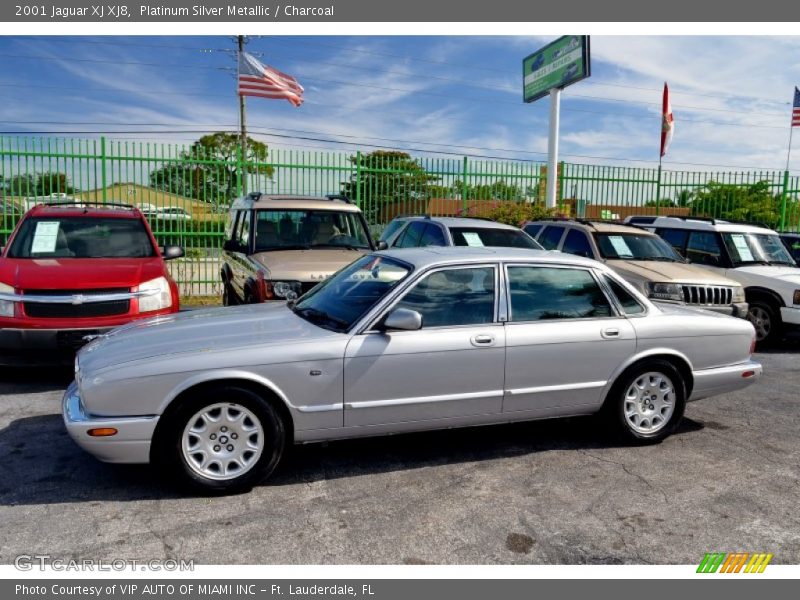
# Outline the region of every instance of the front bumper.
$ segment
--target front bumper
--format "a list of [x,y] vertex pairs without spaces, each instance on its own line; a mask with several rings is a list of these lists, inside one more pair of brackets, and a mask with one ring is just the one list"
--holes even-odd
[[[103,462],[118,463],[150,463],[150,446],[158,420],[156,415],[124,417],[99,417],[87,413],[81,400],[77,384],[73,382],[65,392],[62,402],[62,413],[66,429],[71,438],[83,449]],[[117,429],[116,435],[104,437],[93,437],[88,434],[89,430],[100,427]]]
[[73,364],[75,351],[87,342],[85,336],[96,336],[109,331],[114,327],[102,327],[98,328],[54,329],[0,328],[0,365],[11,366],[26,366],[60,364]]
[[751,360],[739,364],[716,368],[693,371],[694,386],[689,401],[694,401],[742,389],[750,385],[762,377],[763,371],[761,364]]
[[743,302],[741,303],[736,303],[726,306],[714,306],[692,305],[686,305],[689,306],[696,306],[705,310],[740,318],[747,318],[749,307],[748,302]]

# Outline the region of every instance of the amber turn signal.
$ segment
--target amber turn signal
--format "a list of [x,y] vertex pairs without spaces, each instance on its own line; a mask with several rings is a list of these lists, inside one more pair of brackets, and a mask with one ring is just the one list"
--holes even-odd
[[119,431],[115,428],[106,427],[108,428],[94,428],[87,431],[88,435],[94,437],[103,437],[116,435]]

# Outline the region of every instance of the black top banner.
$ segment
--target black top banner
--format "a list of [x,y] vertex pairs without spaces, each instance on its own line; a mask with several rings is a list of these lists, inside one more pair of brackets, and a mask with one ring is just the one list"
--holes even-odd
[[573,0],[569,2],[521,2],[517,0],[460,0],[456,1],[404,0],[400,2],[384,2],[373,0],[300,0],[286,3],[279,0],[161,0],[127,2],[123,0],[64,0],[38,2],[26,0],[0,4],[0,22],[9,22],[291,22],[661,22],[784,22],[800,21],[800,4],[778,0],[761,0],[757,3],[734,0],[722,3],[705,0],[672,0],[667,3],[649,3],[638,0]]

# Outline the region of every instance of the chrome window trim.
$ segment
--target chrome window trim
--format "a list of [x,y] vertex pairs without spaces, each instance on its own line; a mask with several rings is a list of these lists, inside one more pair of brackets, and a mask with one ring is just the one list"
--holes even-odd
[[[615,302],[610,299],[607,291],[600,281],[595,269],[589,266],[557,264],[527,263],[513,262],[506,262],[502,264],[506,281],[505,281],[507,300],[508,319],[506,323],[511,325],[518,324],[549,323],[585,321],[620,318],[626,318],[627,315],[621,314]],[[509,267],[548,268],[569,269],[587,271],[595,281],[608,302],[613,314],[607,317],[585,317],[537,320],[513,321],[513,313],[511,305],[510,278],[508,271]]]
[[[623,285],[623,288],[629,292],[631,296],[644,310],[640,313],[630,314],[626,313],[622,304],[608,284],[606,280],[612,277],[608,273],[602,272],[596,274],[607,297],[611,299],[612,303],[616,308],[619,315],[624,318],[640,318],[648,315],[650,311],[648,305],[641,302],[641,300]],[[618,285],[622,285],[623,280],[620,278],[612,278]]]

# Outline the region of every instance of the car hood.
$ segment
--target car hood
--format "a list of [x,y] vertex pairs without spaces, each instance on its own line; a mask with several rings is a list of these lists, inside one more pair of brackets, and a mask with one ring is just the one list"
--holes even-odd
[[26,259],[4,258],[0,259],[0,281],[17,289],[31,290],[42,289],[65,289],[128,288],[165,274],[163,260],[159,256],[150,258],[117,258],[87,259],[66,258]]
[[738,283],[710,270],[701,268],[694,265],[679,262],[608,260],[606,264],[624,277],[629,276],[655,282],[669,282],[693,284],[720,285],[739,287]]
[[767,279],[778,279],[790,282],[796,284],[800,284],[800,268],[790,266],[768,265],[751,265],[735,268],[736,272]]
[[251,257],[266,268],[268,277],[274,280],[315,281],[324,279],[360,257],[370,250],[352,250],[333,248],[326,248],[322,249],[296,250],[275,250],[257,253]]
[[101,336],[84,347],[78,357],[82,371],[92,373],[126,363],[150,359],[164,360],[180,354],[206,352],[223,352],[256,345],[260,347],[272,344],[284,346],[291,343],[314,341],[333,336],[341,335],[314,325],[297,316],[284,304],[263,304],[188,311],[171,315],[133,322]]

